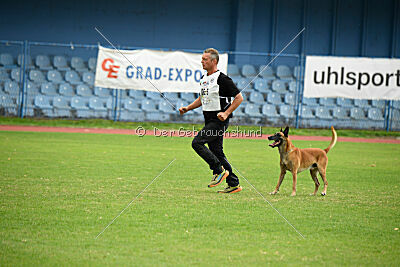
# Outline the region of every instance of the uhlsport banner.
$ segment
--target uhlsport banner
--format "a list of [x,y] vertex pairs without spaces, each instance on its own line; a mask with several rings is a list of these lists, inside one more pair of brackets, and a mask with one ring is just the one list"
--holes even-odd
[[[140,50],[120,50],[110,49],[99,46],[95,79],[95,86],[100,87],[118,89],[133,89],[151,91],[172,92],[199,92],[199,83],[202,76],[205,72],[202,68],[201,61],[202,54],[198,53],[190,53],[178,51],[174,51],[168,52],[144,49]],[[228,62],[228,54],[220,54],[219,58],[218,69],[226,74]]]
[[356,99],[400,99],[400,59],[374,58],[333,57],[321,56],[307,56],[306,61],[304,87],[304,97],[312,97],[316,98],[323,97],[340,97]]

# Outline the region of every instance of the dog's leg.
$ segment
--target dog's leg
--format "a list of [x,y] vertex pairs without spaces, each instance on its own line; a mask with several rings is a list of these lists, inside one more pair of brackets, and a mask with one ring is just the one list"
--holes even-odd
[[320,185],[320,184],[317,177],[318,169],[316,168],[312,168],[311,170],[310,168],[310,173],[313,180],[315,184],[315,189],[313,194],[311,195],[316,195],[317,192]]
[[292,171],[293,179],[293,184],[291,196],[296,196],[296,192],[297,178],[297,169],[295,169]]
[[278,193],[280,187],[286,173],[286,170],[285,169],[281,167],[281,171],[277,186],[276,187],[274,191],[269,194],[274,195]]
[[328,183],[326,177],[326,166],[322,167],[323,166],[319,167],[321,166],[318,167],[318,172],[319,172],[321,177],[322,177],[324,184],[324,188],[321,194],[321,195],[325,196],[326,194]]

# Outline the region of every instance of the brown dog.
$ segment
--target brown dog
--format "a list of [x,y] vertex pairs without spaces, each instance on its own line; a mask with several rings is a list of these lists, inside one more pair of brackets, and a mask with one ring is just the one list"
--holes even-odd
[[314,196],[317,192],[320,184],[317,177],[317,171],[323,179],[324,184],[324,188],[321,195],[326,195],[328,183],[326,177],[326,170],[328,162],[327,152],[332,148],[333,148],[337,140],[337,135],[332,125],[331,129],[332,131],[332,139],[330,144],[326,149],[312,148],[300,149],[295,147],[290,140],[288,136],[289,131],[289,127],[286,127],[284,131],[277,132],[274,136],[268,136],[268,140],[272,140],[275,142],[269,145],[273,148],[278,147],[280,155],[280,167],[281,171],[277,186],[274,191],[270,193],[274,195],[278,192],[287,170],[291,172],[293,176],[293,183],[292,196],[296,195],[297,174],[305,170],[309,169],[312,178],[315,184]]

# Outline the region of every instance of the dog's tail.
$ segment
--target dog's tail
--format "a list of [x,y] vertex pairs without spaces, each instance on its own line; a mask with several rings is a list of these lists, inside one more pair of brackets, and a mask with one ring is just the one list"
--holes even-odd
[[332,139],[330,145],[325,149],[323,150],[327,153],[335,146],[337,139],[337,134],[333,126],[331,127],[332,133]]

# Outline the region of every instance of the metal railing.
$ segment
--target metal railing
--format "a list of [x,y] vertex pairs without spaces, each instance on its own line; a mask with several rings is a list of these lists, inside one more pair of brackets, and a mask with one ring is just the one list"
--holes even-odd
[[[40,54],[55,55],[65,55],[66,58],[79,57],[83,58],[86,62],[89,57],[97,57],[97,51],[98,45],[88,44],[82,44],[21,41],[10,41],[0,40],[0,53],[11,53],[15,58],[20,57],[15,68],[19,68],[19,78],[18,82],[19,88],[18,94],[10,98],[9,103],[5,97],[0,107],[1,115],[17,116],[21,118],[28,117],[48,116],[35,106],[34,99],[39,91],[30,85],[36,86],[29,76],[31,68],[35,69],[35,63],[31,67],[29,60]],[[297,127],[327,127],[327,123],[335,125],[340,128],[366,128],[371,127],[388,131],[395,130],[400,130],[399,108],[394,108],[394,101],[386,101],[382,108],[384,119],[375,123],[364,123],[370,122],[366,116],[365,122],[361,120],[333,118],[326,120],[316,117],[309,119],[303,114],[303,109],[308,107],[303,98],[305,61],[305,54],[281,54],[272,65],[274,67],[285,64],[300,66],[295,90],[287,93],[294,95],[294,103],[289,104],[282,101],[283,105],[275,104],[275,109],[281,109],[284,105],[289,106],[293,113],[294,117],[286,116],[281,111],[277,117],[265,115],[259,109],[261,116],[237,116],[236,123],[251,124],[263,124],[267,126],[281,126],[285,124]],[[266,65],[277,53],[229,51],[220,51],[228,54],[230,63],[240,60],[241,64]],[[129,97],[124,90],[113,89],[110,97],[112,101],[108,107],[108,112],[99,117],[116,121],[121,119],[121,114],[126,111],[121,103]],[[123,46],[118,46],[119,49],[142,49],[145,47]],[[248,97],[254,90],[253,85],[243,92]],[[180,49],[180,51],[200,53],[203,50],[187,49]],[[65,117],[76,118],[76,112],[71,108],[70,116]],[[176,49],[162,48],[151,48],[155,50],[172,51]],[[268,92],[262,92],[265,100],[272,91],[270,87]],[[170,117],[171,122],[179,120],[178,116]],[[1,81],[3,91],[6,80]],[[281,92],[281,101],[286,94]]]

